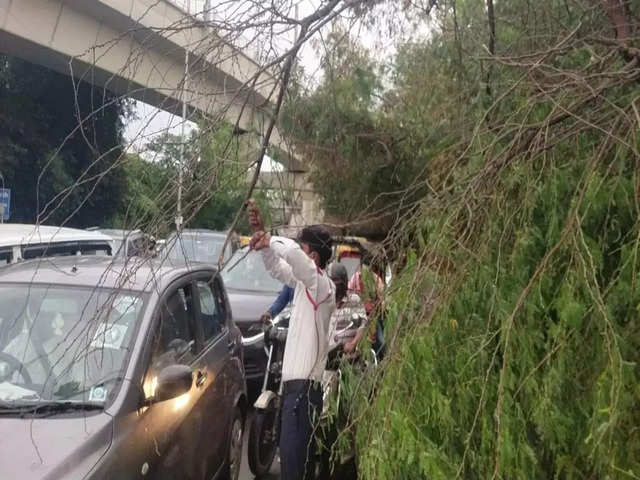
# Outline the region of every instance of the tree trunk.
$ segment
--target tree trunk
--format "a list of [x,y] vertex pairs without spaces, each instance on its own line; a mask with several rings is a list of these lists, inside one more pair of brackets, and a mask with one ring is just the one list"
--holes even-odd
[[616,38],[621,42],[626,44],[629,40],[631,36],[631,27],[624,4],[621,0],[603,0],[603,5],[613,25]]
[[[488,47],[490,55],[493,56],[495,55],[495,49],[496,33],[493,0],[487,0],[487,12],[489,31],[489,43]],[[492,66],[490,63],[487,70],[486,81],[486,92],[488,96],[492,96],[491,80]]]

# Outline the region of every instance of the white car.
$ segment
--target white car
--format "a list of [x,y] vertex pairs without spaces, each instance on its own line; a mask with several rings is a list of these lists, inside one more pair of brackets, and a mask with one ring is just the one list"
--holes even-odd
[[0,266],[38,257],[45,257],[79,255],[112,255],[112,241],[111,237],[98,232],[62,227],[25,224],[6,224],[0,224]]

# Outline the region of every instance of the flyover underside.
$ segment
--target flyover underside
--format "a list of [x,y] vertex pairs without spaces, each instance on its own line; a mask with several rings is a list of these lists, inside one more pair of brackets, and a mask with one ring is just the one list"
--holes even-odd
[[139,38],[143,34],[140,29],[119,31],[100,20],[95,19],[62,3],[51,1],[22,0],[11,2],[0,0],[0,4],[5,2],[3,20],[0,26],[0,48],[5,52],[110,90],[119,95],[127,95],[172,113],[179,113],[183,94],[189,107],[208,116],[221,116],[247,130],[258,130],[269,112],[256,104],[264,100],[249,88],[231,80],[196,54],[192,54],[189,79],[183,92],[185,49],[156,34],[149,34],[141,42]]
[[139,84],[135,84],[130,80],[113,74],[105,70],[78,60],[69,58],[62,54],[22,38],[16,37],[4,31],[0,31],[0,43],[2,52],[48,68],[73,77],[75,81],[84,81],[119,95],[125,95],[168,112],[179,115],[181,110],[181,102],[171,95],[163,95],[160,90],[151,89]]
[[[263,70],[247,56],[215,35],[213,31],[199,23],[165,0],[70,0],[64,2],[55,0],[0,0],[0,51],[43,65],[121,95],[126,95],[171,113],[180,113],[183,99],[191,111],[196,111],[210,119],[224,119],[243,130],[255,133],[259,138],[263,136],[271,114],[271,100],[278,82],[272,74]],[[290,153],[282,162],[291,170],[304,171],[303,164]],[[275,128],[270,143],[286,152],[290,152]],[[189,56],[189,74],[185,84],[185,57]]]

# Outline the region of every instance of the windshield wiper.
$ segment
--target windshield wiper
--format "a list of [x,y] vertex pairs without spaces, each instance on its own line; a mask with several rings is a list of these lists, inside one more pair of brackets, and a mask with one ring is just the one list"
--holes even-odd
[[0,403],[0,415],[5,414],[51,414],[77,410],[83,411],[104,410],[104,405],[95,403],[83,402],[59,401],[45,401],[43,402],[15,403],[7,402]]

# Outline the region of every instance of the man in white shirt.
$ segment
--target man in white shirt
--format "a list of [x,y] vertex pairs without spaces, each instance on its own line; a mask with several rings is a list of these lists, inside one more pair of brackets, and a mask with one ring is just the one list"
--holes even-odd
[[330,233],[322,226],[316,225],[304,228],[298,237],[298,243],[287,238],[272,236],[265,231],[261,215],[254,201],[249,201],[249,220],[254,232],[250,245],[256,250],[261,250],[265,266],[272,276],[295,289],[293,305],[284,355],[282,372],[283,390],[280,444],[281,476],[282,480],[310,480],[314,474],[315,441],[314,432],[322,406],[321,382],[327,359],[330,319],[335,306],[335,287],[324,271],[332,253]]

